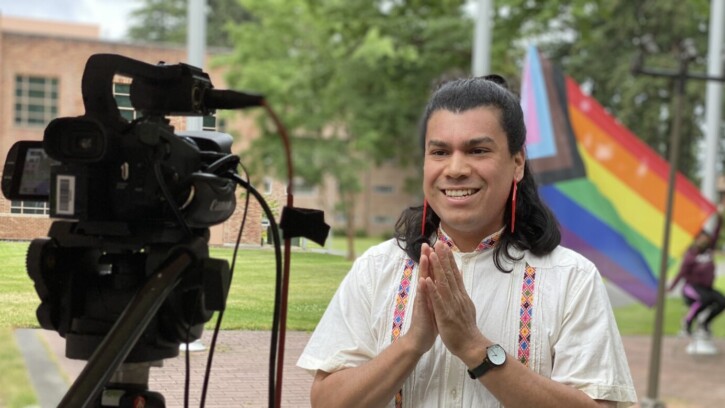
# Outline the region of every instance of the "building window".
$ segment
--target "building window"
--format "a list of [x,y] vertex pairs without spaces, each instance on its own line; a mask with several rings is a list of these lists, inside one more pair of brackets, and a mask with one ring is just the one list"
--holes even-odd
[[335,213],[334,216],[335,223],[340,224],[344,224],[347,222],[347,218],[345,214],[341,213],[337,212],[339,213]]
[[133,121],[137,116],[136,112],[131,102],[130,97],[130,83],[113,83],[113,95],[117,104],[120,113],[122,117],[129,121]]
[[217,129],[216,117],[214,116],[208,115],[203,117],[202,130],[207,131],[216,131]]
[[17,75],[15,82],[15,116],[14,121],[16,125],[25,126],[44,126],[51,120],[57,117],[58,113],[58,79],[52,78],[33,76]]
[[209,115],[203,117],[202,121],[201,130],[210,130],[218,132],[226,132],[226,128],[227,124],[226,120],[217,116]]
[[378,215],[373,217],[373,223],[379,225],[389,225],[393,223],[393,219],[389,216],[382,216]]
[[311,195],[317,192],[316,186],[312,184],[307,182],[307,181],[300,177],[295,177],[293,184],[293,193],[296,195]]
[[11,203],[10,212],[13,214],[20,214],[45,215],[49,215],[49,207],[48,202],[40,201],[24,201],[12,200]]
[[376,193],[385,194],[389,194],[393,193],[394,189],[393,186],[389,185],[375,185],[372,190]]

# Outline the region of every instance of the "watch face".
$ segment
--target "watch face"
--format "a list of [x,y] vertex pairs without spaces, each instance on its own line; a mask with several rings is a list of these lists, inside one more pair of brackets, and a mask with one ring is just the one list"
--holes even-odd
[[505,351],[500,345],[496,344],[487,348],[487,356],[489,360],[492,364],[497,366],[501,365],[505,362],[506,358]]

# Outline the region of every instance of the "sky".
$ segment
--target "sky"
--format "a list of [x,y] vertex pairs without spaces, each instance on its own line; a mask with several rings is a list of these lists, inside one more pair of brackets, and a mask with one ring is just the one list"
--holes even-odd
[[96,24],[100,25],[102,38],[112,40],[122,39],[125,35],[128,25],[127,21],[131,11],[141,6],[141,0],[0,0],[0,14],[11,17],[19,17],[67,22],[75,22]]

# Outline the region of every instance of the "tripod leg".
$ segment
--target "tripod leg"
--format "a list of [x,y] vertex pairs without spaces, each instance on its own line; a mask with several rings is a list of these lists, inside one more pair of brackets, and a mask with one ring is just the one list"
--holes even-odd
[[194,258],[191,254],[192,250],[187,249],[175,250],[135,296],[123,312],[104,339],[99,345],[78,377],[60,403],[59,407],[70,408],[85,407],[89,406],[125,359],[164,301],[179,282],[185,270],[194,263]]

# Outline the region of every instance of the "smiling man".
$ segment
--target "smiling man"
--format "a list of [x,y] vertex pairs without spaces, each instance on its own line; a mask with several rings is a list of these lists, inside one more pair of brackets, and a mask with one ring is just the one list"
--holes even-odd
[[567,407],[628,406],[637,401],[622,343],[599,272],[588,259],[560,245],[560,235],[555,218],[541,201],[524,155],[526,131],[519,101],[499,75],[448,82],[435,92],[425,110],[421,140],[424,148],[423,185],[425,200],[422,206],[405,210],[396,226],[396,238],[370,249],[358,259],[340,286],[297,364],[315,374],[310,397],[313,407]]
[[473,251],[484,237],[501,229],[505,205],[514,182],[520,181],[524,171],[524,154],[522,150],[511,155],[508,150],[507,137],[500,125],[497,109],[489,107],[479,107],[459,112],[441,109],[432,113],[428,121],[424,166],[424,194],[430,206],[435,209],[436,214],[447,214],[441,225],[454,240],[459,249],[464,252]]

